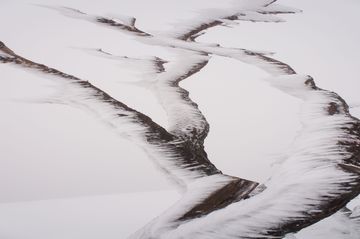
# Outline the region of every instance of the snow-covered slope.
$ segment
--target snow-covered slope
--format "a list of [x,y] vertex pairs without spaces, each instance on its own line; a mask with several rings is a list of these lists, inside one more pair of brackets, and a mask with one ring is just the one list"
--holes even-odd
[[[207,134],[207,127],[201,113],[210,124],[210,133],[204,144],[210,160],[225,173],[264,183],[275,170],[274,163],[280,163],[295,152],[288,149],[301,128],[300,119],[300,100],[279,90],[283,86],[277,81],[272,85],[263,80],[268,75],[250,65],[245,65],[234,59],[257,64],[250,58],[245,58],[240,48],[274,51],[278,53],[275,57],[289,64],[299,71],[314,76],[319,87],[336,91],[350,103],[350,111],[356,115],[359,98],[354,90],[358,86],[356,62],[358,49],[355,44],[360,32],[345,30],[342,26],[356,22],[355,9],[360,9],[357,2],[348,0],[343,5],[331,0],[315,5],[308,1],[284,1],[280,2],[305,10],[303,14],[285,17],[288,23],[255,23],[241,21],[239,25],[230,24],[231,28],[219,26],[211,29],[197,39],[201,44],[169,39],[169,37],[183,37],[185,32],[204,21],[218,19],[229,25],[229,19],[222,19],[236,9],[242,9],[244,20],[253,19],[277,22],[281,20],[277,17],[264,18],[248,11],[262,1],[239,1],[233,10],[234,1],[185,1],[175,3],[168,1],[104,1],[90,4],[85,1],[38,1],[36,5],[21,0],[0,2],[0,26],[3,31],[1,39],[18,54],[25,57],[87,80],[129,106],[147,115],[176,135],[189,135],[188,127],[194,127]],[[1,64],[1,102],[3,113],[0,126],[3,133],[1,138],[0,175],[2,220],[7,222],[6,228],[0,229],[0,236],[20,238],[30,230],[34,238],[56,238],[60,237],[89,238],[95,230],[75,229],[63,221],[48,221],[50,230],[43,232],[35,224],[42,224],[43,218],[33,221],[33,226],[23,227],[37,208],[48,218],[50,210],[57,210],[60,201],[43,201],[13,204],[9,202],[166,189],[170,187],[142,150],[101,123],[101,116],[95,118],[82,110],[64,105],[62,99],[67,96],[67,89],[36,74],[31,74]],[[147,198],[150,204],[155,201],[166,202],[152,212],[145,211],[146,206],[131,198],[133,211],[124,213],[108,210],[105,214],[122,221],[117,224],[111,218],[111,228],[103,226],[96,220],[87,221],[80,216],[74,224],[80,227],[94,223],[98,234],[107,231],[107,238],[123,237],[144,225],[143,214],[147,215],[146,221],[164,209],[175,199],[172,192],[162,193]],[[166,75],[157,76],[163,67],[171,74],[186,67],[186,58],[191,67],[191,62],[211,61],[200,71],[179,84],[189,91],[191,99],[199,105],[200,112],[182,104],[175,105],[181,100],[164,93],[169,87],[154,82],[166,79]],[[136,27],[149,34],[160,37],[150,40],[137,37],[137,29],[131,34],[105,27],[101,23],[91,24],[97,14],[115,19],[117,23],[131,26],[133,22],[132,16],[136,16]],[[75,208],[91,212],[93,207],[102,203],[128,209],[125,196],[97,197],[96,202]],[[63,204],[67,209],[90,199],[78,198]],[[189,51],[194,50],[210,53],[211,57],[199,55],[192,59]],[[323,23],[324,16],[333,13],[342,13],[342,18],[329,18]],[[71,9],[61,8],[59,4],[89,13],[86,17]],[[20,223],[5,220],[12,217],[24,218]],[[62,235],[58,234],[60,223],[67,226]],[[228,49],[216,48],[214,42],[219,43]],[[136,192],[132,198],[147,197]],[[178,65],[172,64],[183,58],[185,62]],[[154,55],[162,61],[163,66],[159,66]],[[172,50],[169,44],[184,50]],[[191,118],[181,112],[193,112]],[[25,213],[17,214],[25,207]],[[329,10],[325,11],[323,6],[329,6]],[[119,232],[116,227],[124,229]],[[25,230],[16,231],[20,227]],[[236,59],[222,57],[229,56]]]

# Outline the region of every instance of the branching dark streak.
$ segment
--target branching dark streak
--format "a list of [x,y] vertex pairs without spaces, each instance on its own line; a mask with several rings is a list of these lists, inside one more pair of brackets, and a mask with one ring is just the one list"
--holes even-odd
[[[147,130],[145,137],[149,143],[166,148],[168,152],[173,152],[175,157],[174,160],[178,167],[191,171],[196,171],[204,176],[208,176],[218,174],[223,174],[209,160],[203,146],[203,140],[198,140],[194,143],[191,139],[183,139],[169,133],[162,127],[154,122],[147,116],[131,108],[107,94],[107,93],[88,82],[74,76],[66,74],[54,68],[50,68],[45,65],[34,62],[16,54],[0,41],[0,50],[12,57],[0,57],[1,62],[10,62],[26,68],[35,69],[42,72],[60,77],[64,79],[69,80],[83,88],[90,89],[96,93],[91,96],[100,102],[108,104],[112,106],[116,109],[131,113],[134,122],[143,125]],[[186,218],[193,217],[198,217],[209,213],[230,204],[233,200],[235,194],[238,200],[245,197],[259,184],[248,180],[233,177],[234,181],[225,186],[220,191],[226,189],[229,193],[216,196],[212,195],[200,203],[201,207],[195,211],[191,210]],[[183,76],[176,81],[176,85],[182,80],[197,72],[206,65],[206,62],[193,68]],[[116,115],[119,117],[129,117],[130,114],[122,113]],[[220,201],[214,201],[214,198],[218,198]]]

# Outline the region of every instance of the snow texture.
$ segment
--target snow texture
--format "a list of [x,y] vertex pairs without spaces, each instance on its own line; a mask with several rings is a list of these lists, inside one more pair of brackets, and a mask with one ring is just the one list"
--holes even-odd
[[[147,75],[144,80],[146,87],[154,93],[168,116],[168,129],[164,128],[142,113],[122,103],[90,82],[27,59],[15,53],[4,44],[0,44],[0,61],[17,68],[21,67],[31,72],[44,74],[44,77],[57,83],[56,87],[62,89],[62,93],[53,101],[77,107],[94,115],[123,137],[128,137],[139,145],[162,171],[183,190],[183,196],[177,203],[132,235],[131,239],[162,238],[170,239],[193,238],[205,239],[209,238],[230,239],[235,238],[302,238],[311,237],[322,238],[333,232],[329,237],[337,238],[337,233],[348,236],[343,238],[355,238],[359,231],[358,213],[356,209],[352,214],[342,209],[352,199],[357,196],[360,190],[359,154],[360,148],[360,121],[350,115],[347,103],[338,94],[317,87],[312,77],[296,73],[289,65],[269,56],[269,52],[226,47],[215,44],[198,43],[194,40],[212,26],[231,25],[233,21],[243,21],[276,23],[284,21],[274,14],[300,12],[295,9],[272,4],[276,1],[266,0],[249,1],[245,0],[231,3],[223,8],[214,10],[209,9],[198,15],[196,21],[183,22],[174,31],[159,35],[135,27],[135,17],[109,15],[105,16],[92,15],[73,8],[66,7],[40,6],[56,10],[65,16],[75,19],[80,19],[118,30],[125,34],[130,34],[137,41],[147,45],[164,47],[169,49],[176,48],[176,56],[173,62],[155,56],[147,59],[143,59],[114,55],[101,49],[84,49],[108,59],[128,63],[135,62],[143,66]],[[259,183],[225,175],[210,162],[204,149],[204,142],[210,126],[196,104],[191,100],[187,91],[179,86],[179,82],[200,71],[210,61],[210,55],[214,55],[231,58],[257,67],[271,76],[264,80],[280,92],[287,94],[302,100],[302,109],[300,117],[302,128],[277,170],[265,184],[255,189],[256,193],[249,194]],[[199,205],[208,203],[212,196],[235,182],[244,187],[236,188],[235,197],[225,195],[225,204],[216,202],[205,212],[191,212]],[[325,229],[329,224],[338,226],[332,228],[334,232]],[[297,234],[292,234],[308,226]]]

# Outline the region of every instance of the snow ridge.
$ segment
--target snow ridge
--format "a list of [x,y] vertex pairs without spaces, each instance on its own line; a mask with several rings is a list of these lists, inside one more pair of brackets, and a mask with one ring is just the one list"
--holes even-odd
[[[212,164],[207,157],[202,140],[196,140],[192,141],[184,137],[173,135],[154,122],[147,116],[129,107],[113,98],[109,95],[87,81],[81,79],[64,73],[60,71],[32,61],[18,55],[8,48],[4,43],[0,42],[0,51],[10,57],[5,56],[0,59],[4,63],[13,63],[12,65],[24,68],[37,73],[44,73],[49,79],[49,75],[52,80],[61,81],[62,87],[66,89],[66,93],[62,95],[61,101],[66,104],[75,106],[83,109],[99,118],[105,123],[117,131],[120,135],[128,137],[144,149],[157,166],[183,190],[188,190],[189,195],[194,195],[190,189],[196,190],[198,198],[188,196],[183,199],[181,205],[187,205],[186,207],[189,211],[180,211],[173,214],[192,218],[212,211],[225,206],[235,200],[239,200],[247,196],[258,184],[248,180],[225,175]],[[216,184],[219,184],[218,191],[226,190],[234,193],[221,194],[218,200],[209,204],[209,200],[212,200],[213,194],[209,190],[209,184],[213,190]],[[191,204],[185,202],[187,201],[196,202],[195,206],[202,205],[200,209]],[[193,187],[192,184],[198,185],[199,179],[203,187]]]
[[[218,45],[198,43],[194,40],[208,28],[237,21],[270,22],[282,22],[280,18],[270,14],[291,13],[299,12],[297,10],[273,4],[273,0],[245,1],[231,9],[215,12],[205,17],[200,15],[198,21],[186,24],[165,36],[155,36],[135,27],[135,18],[124,20],[92,15],[74,9],[63,7],[58,8],[48,7],[59,11],[64,15],[93,22],[121,30],[124,34],[133,34],[134,38],[146,44],[181,49],[181,56],[177,66],[157,73],[153,88],[169,117],[170,123],[169,131],[156,124],[150,118],[114,99],[90,83],[52,68],[31,61],[17,55],[2,43],[0,45],[0,61],[54,75],[69,80],[66,86],[70,89],[67,102],[82,105],[95,111],[117,130],[128,131],[129,136],[136,138],[158,165],[186,190],[182,199],[171,208],[155,219],[131,237],[140,239],[161,238],[171,239],[190,238],[222,238],[226,239],[239,238],[282,238],[288,233],[293,233],[337,212],[360,193],[360,121],[350,115],[346,102],[335,93],[318,88],[310,76],[297,74],[289,65],[270,57],[265,53],[236,48],[223,48]],[[177,83],[202,69],[209,60],[210,54],[228,57],[259,67],[273,77],[266,79],[276,89],[304,100],[301,117],[303,128],[293,145],[290,155],[266,184],[266,189],[254,195],[249,195],[258,184],[250,181],[222,174],[208,159],[203,144],[209,126],[195,103],[188,97],[188,93],[179,87]]]

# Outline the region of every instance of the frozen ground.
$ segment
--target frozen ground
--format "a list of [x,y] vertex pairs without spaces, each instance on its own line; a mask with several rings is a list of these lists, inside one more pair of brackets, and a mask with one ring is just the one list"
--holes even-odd
[[[0,127],[2,134],[0,138],[0,238],[123,238],[142,226],[173,203],[178,196],[169,184],[152,164],[145,153],[131,142],[119,137],[95,118],[79,109],[59,104],[49,100],[63,95],[62,89],[54,90],[50,83],[38,75],[15,70],[0,64],[1,78],[0,83],[2,116]],[[188,91],[210,124],[210,133],[205,142],[206,149],[212,162],[225,173],[261,182],[265,181],[273,172],[272,163],[281,160],[300,128],[299,115],[300,101],[279,91],[262,80],[267,75],[256,68],[228,58],[213,56],[207,66],[198,73],[181,83]],[[175,52],[159,46],[150,46],[134,40],[134,37],[82,21],[76,21],[48,9],[32,5],[25,1],[5,1],[0,2],[0,26],[2,33],[1,39],[23,56],[88,80],[130,106],[150,116],[161,125],[168,125],[166,114],[151,91],[144,87],[144,81],[155,72],[147,61],[113,60],[97,56],[93,50],[99,48],[117,55],[146,59],[155,55],[167,60],[178,59]],[[236,47],[277,52],[276,58],[290,64],[299,72],[312,75],[320,87],[336,91],[352,106],[351,111],[355,116],[360,116],[360,99],[356,91],[359,87],[357,61],[360,52],[356,45],[360,38],[360,33],[357,29],[359,3],[355,1],[293,1],[280,2],[301,9],[304,13],[291,16],[282,16],[288,22],[275,24],[242,22],[232,28],[216,27],[209,30],[198,41],[211,43],[215,42],[227,47]],[[137,17],[137,26],[151,33],[166,34],[176,22],[192,19],[204,14],[203,8],[228,7],[231,1],[219,3],[205,1],[177,4],[159,0],[152,4],[143,1],[119,2],[110,0],[94,3],[76,1],[37,1],[38,4],[63,5],[78,8],[85,12],[100,14],[109,12]]]

